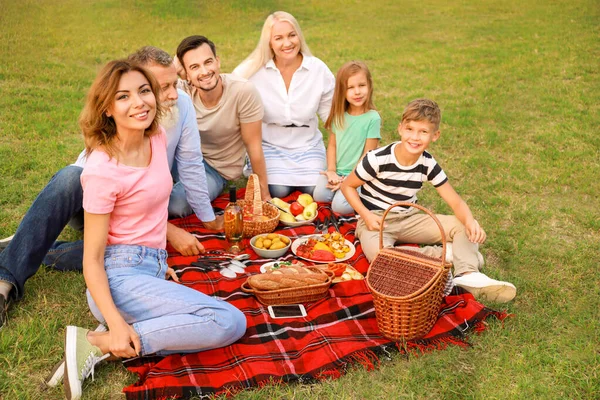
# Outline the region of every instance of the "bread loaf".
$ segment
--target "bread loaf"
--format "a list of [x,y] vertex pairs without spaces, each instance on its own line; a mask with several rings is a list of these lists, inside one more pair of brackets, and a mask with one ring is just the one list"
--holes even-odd
[[327,282],[328,276],[322,273],[304,272],[306,273],[291,273],[279,274],[269,273],[251,276],[248,280],[248,284],[253,288],[260,290],[274,290],[315,285]]

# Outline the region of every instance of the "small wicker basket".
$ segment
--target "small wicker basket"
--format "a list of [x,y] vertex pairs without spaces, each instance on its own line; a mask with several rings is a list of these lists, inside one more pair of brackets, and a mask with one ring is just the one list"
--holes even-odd
[[334,277],[334,273],[330,271],[325,271],[315,267],[308,267],[312,272],[328,274],[328,278],[324,283],[301,287],[272,290],[260,290],[252,288],[247,279],[241,286],[242,291],[247,293],[254,294],[258,301],[265,305],[301,304],[316,301],[324,298],[327,294]]
[[388,208],[383,215],[383,221],[390,210],[397,206],[408,206],[417,208],[428,214],[435,222],[440,230],[442,239],[442,259],[429,257],[415,251],[397,248],[383,248],[383,223],[380,228],[379,253],[371,264],[367,276],[367,284],[373,295],[377,321],[379,329],[384,336],[393,340],[410,340],[422,337],[430,331],[436,321],[443,296],[448,274],[452,264],[446,262],[445,257],[447,243],[442,225],[432,212],[421,206],[415,204],[403,202],[397,202]]
[[244,200],[238,200],[237,203],[246,212],[256,217],[260,217],[264,216],[267,217],[263,220],[250,221],[244,220],[243,227],[243,236],[247,238],[260,234],[273,232],[279,223],[279,210],[273,205],[266,202],[262,201],[259,181],[257,174],[251,174],[248,180]]

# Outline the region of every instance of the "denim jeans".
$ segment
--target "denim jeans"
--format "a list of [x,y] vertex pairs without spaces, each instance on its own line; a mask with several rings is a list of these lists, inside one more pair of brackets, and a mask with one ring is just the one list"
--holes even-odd
[[[26,280],[37,272],[42,262],[51,261],[43,259],[64,228],[74,216],[82,216],[82,205],[83,193],[80,182],[82,168],[75,166],[67,166],[56,173],[36,198],[22,220],[11,242],[0,255],[0,280],[7,281],[14,286],[13,296],[18,299],[22,297]],[[81,258],[79,261],[70,262],[56,268],[67,270],[81,270]],[[65,249],[61,249],[58,254],[64,254]]]
[[[104,261],[111,294],[115,305],[127,323],[131,324],[140,337],[142,355],[155,354],[162,355],[202,351],[227,346],[242,337],[246,329],[246,318],[242,312],[228,303],[206,295],[186,286],[165,279],[167,268],[167,254],[165,250],[133,245],[111,245],[106,248]],[[98,321],[105,323],[104,319],[93,300],[88,289],[87,296],[90,309]]]
[[272,197],[282,198],[289,195],[294,191],[299,191],[303,193],[307,193],[312,195],[315,188],[315,186],[296,186],[276,185],[272,185],[268,185],[269,191]]
[[313,197],[316,202],[330,202],[333,211],[340,214],[354,214],[354,209],[350,205],[343,194],[340,189],[333,191],[327,188],[328,180],[325,175],[320,175],[314,190]]
[[[193,210],[186,200],[186,193],[183,184],[180,182],[176,182],[173,187],[169,202],[169,218],[178,218],[185,217],[192,214]],[[204,161],[203,160],[207,181],[207,188],[209,197],[211,202],[215,200],[223,191],[224,188],[228,181],[223,178],[218,172]]]

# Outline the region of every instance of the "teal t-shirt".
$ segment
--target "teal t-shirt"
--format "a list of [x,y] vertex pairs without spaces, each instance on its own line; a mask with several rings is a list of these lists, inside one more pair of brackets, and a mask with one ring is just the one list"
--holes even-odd
[[339,129],[334,126],[333,131],[336,137],[336,171],[338,175],[348,175],[353,171],[363,152],[365,144],[367,139],[381,139],[380,131],[381,125],[381,118],[377,111],[373,110],[369,111],[359,116],[355,116],[345,113],[344,123],[344,129]]

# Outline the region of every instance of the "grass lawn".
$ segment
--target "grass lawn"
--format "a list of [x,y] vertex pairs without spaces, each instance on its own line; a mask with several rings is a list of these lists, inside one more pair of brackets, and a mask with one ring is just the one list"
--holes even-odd
[[[519,291],[516,300],[504,307],[515,316],[502,324],[492,322],[485,334],[471,337],[473,348],[451,348],[408,360],[399,356],[383,362],[376,372],[353,370],[339,380],[310,385],[275,386],[240,394],[241,399],[292,398],[296,399],[479,398],[600,398],[600,200],[600,137],[597,130],[600,125],[600,8],[596,0],[468,1],[282,1],[102,0],[0,0],[0,237],[12,235],[30,204],[54,173],[75,160],[83,145],[76,123],[85,95],[99,67],[111,59],[123,57],[147,43],[174,52],[179,41],[190,34],[203,34],[215,41],[224,72],[229,72],[255,47],[265,16],[281,8],[298,17],[312,51],[335,71],[349,59],[364,59],[373,73],[375,101],[384,121],[383,143],[392,142],[402,108],[412,99],[425,96],[436,100],[443,110],[442,137],[430,148],[489,235],[482,252],[486,258],[485,274],[515,283]],[[11,308],[8,326],[0,332],[0,399],[60,399],[63,387],[41,392],[38,384],[62,356],[64,327],[68,324],[95,327],[84,296],[83,275],[42,270],[27,282],[25,299]],[[120,390],[137,379],[119,364],[103,365],[84,387],[85,399],[121,398]],[[450,211],[430,187],[421,196],[421,203],[441,213]],[[78,237],[73,231],[64,231],[65,239]]]

